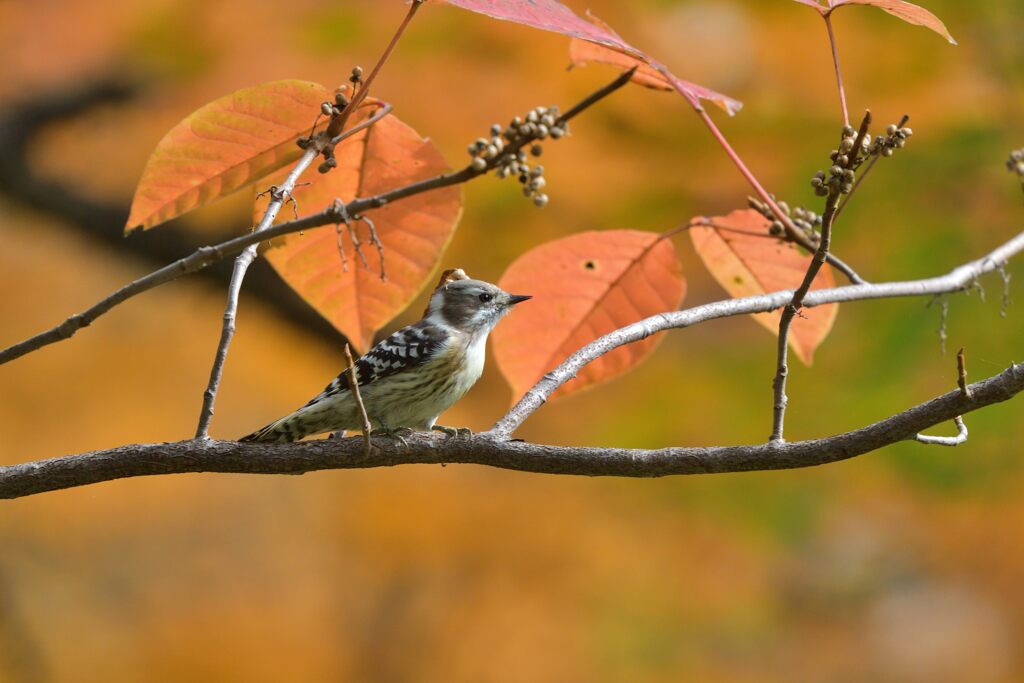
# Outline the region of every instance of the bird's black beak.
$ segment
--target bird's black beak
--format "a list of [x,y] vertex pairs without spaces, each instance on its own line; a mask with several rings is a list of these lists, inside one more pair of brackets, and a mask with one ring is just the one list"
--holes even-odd
[[523,302],[532,298],[532,295],[509,295],[509,304],[507,304],[511,306]]

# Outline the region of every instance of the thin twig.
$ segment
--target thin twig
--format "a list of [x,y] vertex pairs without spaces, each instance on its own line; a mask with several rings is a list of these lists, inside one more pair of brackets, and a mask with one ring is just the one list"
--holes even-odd
[[967,382],[967,376],[965,360],[965,353],[964,348],[960,348],[957,354],[958,376],[958,383],[961,393],[965,400],[971,400],[972,397]]
[[343,272],[348,272],[348,266],[347,259],[343,244],[343,230],[342,225],[347,225],[351,230],[351,226],[346,221],[340,220],[335,224],[336,232],[337,249],[340,257]]
[[[801,284],[794,293],[791,302],[783,310],[779,325],[776,374],[773,383],[773,417],[770,441],[779,442],[783,440],[785,415],[787,403],[786,387],[788,375],[788,341],[790,327],[825,260],[830,246],[831,234],[839,201],[842,195],[840,182],[831,186],[822,218],[822,226],[818,244]],[[869,110],[863,118],[857,137],[844,169],[850,169],[855,166],[858,152],[868,131],[871,121],[871,115]]]
[[362,445],[351,439],[320,439],[285,444],[199,440],[146,445],[129,445],[107,450],[0,467],[0,498],[15,498],[129,477],[190,472],[206,472],[295,475],[319,470],[388,467],[405,463],[427,464],[469,463],[520,471],[568,475],[644,477],[789,469],[816,466],[856,457],[904,440],[961,414],[1007,400],[1024,391],[1024,365],[1014,365],[1001,373],[970,386],[976,400],[965,406],[958,390],[948,393],[857,430],[823,438],[797,442],[715,447],[676,447],[653,450],[597,447],[554,446],[501,439],[487,433],[456,440],[428,434],[413,434],[401,444],[381,442],[367,458]]
[[1007,310],[1011,302],[1010,290],[1011,276],[1001,263],[997,269],[1003,281],[1003,291],[1000,312],[1000,316],[1005,318],[1007,314]]
[[364,457],[370,458],[372,445],[371,436],[372,427],[362,399],[353,356],[349,345],[347,342],[344,347],[345,354],[348,365],[346,372],[349,379],[350,389],[358,410],[362,426],[364,445]]
[[[248,247],[270,239],[312,228],[335,223],[342,219],[344,213],[356,215],[414,195],[470,181],[487,173],[467,166],[456,172],[443,174],[384,192],[375,196],[355,199],[347,203],[335,202],[320,212],[295,221],[280,224],[259,232],[248,233],[213,246],[201,247],[191,254],[126,285],[82,312],[71,316],[52,328],[0,351],[0,365],[46,346],[69,338],[117,305],[137,295],[190,273],[197,272],[216,262],[239,253]],[[630,80],[626,72],[569,110],[561,119],[567,121],[598,101],[626,85]],[[515,149],[532,142],[532,138],[525,138]],[[342,133],[344,138],[356,132],[356,127]]]
[[962,416],[957,416],[952,419],[958,430],[958,434],[952,437],[942,436],[931,436],[920,433],[915,435],[915,440],[920,443],[930,445],[939,445],[953,447],[966,443],[968,436],[968,430]]
[[406,14],[389,43],[359,90],[353,96],[351,100],[339,116],[333,117],[327,129],[328,138],[337,136],[344,128],[349,118],[365,99],[368,94],[372,83],[392,53],[409,23],[424,0],[413,0]]
[[373,105],[379,108],[371,117],[340,133],[331,138],[329,144],[336,145],[342,141],[365,129],[370,127],[393,111],[393,106],[387,102],[374,102]]
[[362,244],[351,223],[347,224],[351,242],[352,242],[354,251],[359,258],[362,264],[364,269],[369,269],[369,265],[364,253],[362,250]]
[[387,282],[387,275],[385,265],[385,259],[384,248],[378,233],[374,222],[366,216],[361,215],[356,217],[368,226],[370,242],[376,247],[380,263],[380,277],[382,282]]
[[842,110],[844,125],[849,125],[849,118],[843,79],[842,77],[836,41],[830,15],[824,13],[823,18],[826,26],[832,54],[837,83],[840,102]]
[[[236,258],[229,287],[221,334],[207,387],[204,392],[201,410],[196,432],[196,439],[204,439],[208,437],[208,432],[228,350],[235,331],[235,320],[242,283],[248,268],[256,256],[258,246],[254,244],[244,249]],[[315,147],[309,147],[302,155],[283,183],[273,193],[263,217],[254,232],[258,233],[264,231],[272,225],[280,209],[290,196],[298,179],[319,155],[319,150]]]

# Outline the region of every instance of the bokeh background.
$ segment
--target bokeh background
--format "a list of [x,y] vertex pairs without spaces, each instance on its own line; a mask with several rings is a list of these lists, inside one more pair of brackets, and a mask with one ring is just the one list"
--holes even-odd
[[[186,475],[126,480],[0,503],[0,681],[978,681],[1024,680],[1024,456],[1024,405],[1018,400],[970,415],[971,442],[955,450],[906,443],[847,462],[812,470],[643,481],[539,476],[468,466],[416,466],[302,476]],[[35,333],[194,245],[245,229],[249,222],[246,192],[130,241],[115,238],[146,156],[165,131],[200,104],[241,87],[281,77],[342,83],[353,64],[371,65],[406,8],[398,0],[257,2],[237,0],[0,2],[0,110],[72,99],[106,81],[134,84],[131,95],[57,116],[26,143],[27,166],[0,186],[0,346]],[[835,17],[852,113],[869,106],[883,124],[910,113],[915,136],[905,150],[876,170],[838,227],[835,249],[873,281],[933,275],[980,255],[1021,229],[1024,206],[1018,181],[1002,166],[1010,149],[1024,145],[1024,4],[999,1],[924,0],[946,22],[960,46],[870,8],[846,8]],[[630,87],[574,121],[572,137],[545,150],[551,204],[542,212],[523,200],[515,183],[484,179],[465,187],[465,215],[442,264],[494,280],[523,249],[573,231],[625,227],[661,232],[691,217],[742,207],[748,188],[679,97]],[[69,341],[0,367],[0,464],[192,435],[218,332],[225,293],[215,280],[195,276],[133,299]],[[766,185],[793,203],[814,203],[808,180],[835,142],[840,117],[824,28],[811,10],[786,0],[569,1],[578,13],[588,7],[681,75],[744,100],[744,112],[720,124]],[[792,370],[789,436],[816,437],[866,424],[953,387],[956,349],[966,345],[972,377],[992,375],[1021,357],[1023,298],[1018,284],[1006,319],[999,317],[1002,281],[990,276],[981,291],[949,297],[947,354],[940,349],[940,307],[915,300],[847,304],[812,367]],[[757,442],[769,432],[774,343],[754,322],[736,318],[670,334],[652,358],[625,378],[541,409],[519,435],[546,442],[646,447]],[[435,141],[453,165],[465,163],[465,145],[490,125],[540,104],[569,105],[613,76],[599,65],[567,72],[566,39],[430,4],[422,9],[376,87],[405,121]],[[213,427],[214,437],[234,438],[301,404],[341,368],[339,341],[292,298],[269,285],[244,297]],[[444,421],[486,429],[512,399],[492,362],[478,386]],[[683,240],[679,242],[693,304],[724,297]],[[421,299],[394,326],[417,317]]]

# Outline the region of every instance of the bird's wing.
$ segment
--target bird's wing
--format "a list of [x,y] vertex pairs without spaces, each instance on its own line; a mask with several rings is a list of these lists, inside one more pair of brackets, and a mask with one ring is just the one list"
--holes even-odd
[[[356,378],[360,387],[365,387],[386,377],[412,369],[435,356],[444,344],[448,336],[445,330],[435,325],[421,321],[399,330],[375,345],[365,354],[355,361]],[[312,404],[343,391],[350,391],[347,369],[341,373],[318,395],[306,405]]]

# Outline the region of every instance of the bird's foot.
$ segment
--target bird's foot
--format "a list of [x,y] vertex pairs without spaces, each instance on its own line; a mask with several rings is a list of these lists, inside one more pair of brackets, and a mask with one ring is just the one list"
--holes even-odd
[[468,438],[472,437],[473,433],[469,428],[461,427],[456,428],[440,425],[433,425],[430,429],[446,434],[448,438]]
[[415,432],[411,429],[406,427],[399,427],[395,428],[387,428],[375,429],[371,432],[371,436],[380,436],[392,439],[401,445],[402,447],[407,448],[408,444],[406,437],[410,436]]

